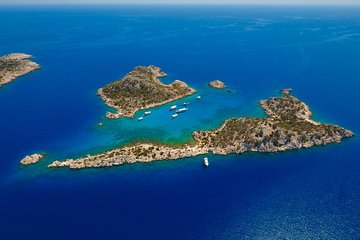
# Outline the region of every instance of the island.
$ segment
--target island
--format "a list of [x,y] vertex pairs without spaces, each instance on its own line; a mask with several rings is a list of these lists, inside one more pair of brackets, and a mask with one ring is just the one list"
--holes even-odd
[[0,87],[5,84],[9,83],[13,81],[17,78],[40,68],[40,65],[32,61],[28,60],[29,59],[34,57],[31,55],[26,54],[22,53],[14,53],[12,54],[11,54],[0,57]]
[[194,140],[180,146],[172,146],[164,144],[145,142],[141,142],[121,147],[105,152],[76,159],[68,159],[64,161],[55,161],[47,166],[51,168],[67,167],[73,169],[100,167],[108,167],[131,163],[143,162],[149,162],[161,160],[172,160],[196,156],[210,153],[222,155],[233,154],[240,154],[246,152],[277,152],[320,146],[332,143],[340,143],[342,139],[354,136],[354,133],[337,125],[326,124],[317,122],[311,119],[312,112],[306,104],[297,98],[288,94],[284,94],[283,96],[270,98],[266,100],[260,101],[260,105],[269,117],[264,118],[250,117],[235,118],[226,120],[219,128],[213,130],[203,131],[196,131],[192,134]]
[[227,87],[225,85],[222,81],[218,80],[214,80],[210,82],[209,81],[208,85],[213,88],[218,89],[223,89]]
[[117,113],[109,112],[106,113],[107,118],[112,119],[123,117],[133,117],[138,110],[146,109],[162,105],[185,97],[193,94],[197,91],[190,87],[185,83],[179,80],[176,80],[168,85],[163,84],[159,79],[167,75],[161,71],[161,68],[151,65],[149,66],[137,66],[120,80],[113,82],[98,90],[98,94],[107,105],[117,110]]
[[38,153],[34,153],[36,154],[28,155],[21,160],[20,163],[22,165],[29,165],[34,164],[42,160],[46,155],[47,154],[42,153],[40,154]]

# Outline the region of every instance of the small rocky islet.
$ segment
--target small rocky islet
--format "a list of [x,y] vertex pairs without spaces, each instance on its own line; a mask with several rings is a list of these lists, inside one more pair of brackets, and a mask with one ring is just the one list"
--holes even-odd
[[260,105],[264,110],[268,116],[267,118],[245,117],[226,120],[219,128],[208,131],[196,131],[192,134],[194,141],[177,147],[169,146],[165,144],[145,143],[138,143],[121,147],[105,152],[76,159],[68,159],[64,161],[55,161],[47,166],[51,168],[67,167],[72,169],[76,169],[98,167],[108,167],[131,163],[144,162],[149,162],[163,160],[173,160],[201,155],[210,153],[222,155],[233,154],[240,154],[246,152],[276,152],[306,148],[334,143],[340,143],[342,139],[354,136],[353,132],[336,125],[325,124],[317,122],[311,119],[312,112],[306,104],[286,91],[281,91],[284,95],[280,97],[273,97],[266,100],[260,101]]
[[40,69],[40,65],[37,63],[30,60],[29,59],[34,57],[32,55],[21,53],[13,53],[0,57],[0,87],[13,81],[19,77],[29,73],[38,69]]
[[208,85],[213,88],[218,89],[225,89],[226,87],[225,83],[219,80],[214,80],[210,82],[209,81]]
[[25,156],[20,162],[21,165],[31,165],[36,163],[42,160],[46,155],[47,154],[41,153],[36,153],[34,154]]

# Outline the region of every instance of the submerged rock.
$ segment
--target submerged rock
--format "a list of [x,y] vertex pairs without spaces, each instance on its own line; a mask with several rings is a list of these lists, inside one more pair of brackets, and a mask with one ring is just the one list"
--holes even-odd
[[284,88],[286,89],[282,89],[281,88],[280,93],[286,96],[291,94],[293,91],[293,89],[289,88]]

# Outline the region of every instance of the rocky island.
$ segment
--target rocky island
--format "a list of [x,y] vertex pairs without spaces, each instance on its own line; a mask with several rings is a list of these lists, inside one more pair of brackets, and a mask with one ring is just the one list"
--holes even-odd
[[162,144],[148,143],[138,143],[117,148],[103,153],[92,155],[77,159],[68,159],[64,161],[56,161],[47,166],[51,168],[65,167],[76,169],[96,167],[109,167],[129,163],[144,162],[148,162],[160,160],[173,160],[205,154],[211,153],[223,155],[230,154],[240,154],[246,152],[275,152],[320,146],[332,143],[340,143],[343,138],[351,137],[355,134],[348,130],[336,125],[325,124],[317,122],[311,119],[312,114],[308,106],[297,98],[286,93],[284,96],[271,98],[261,101],[260,105],[269,116],[265,118],[248,117],[228,119],[219,128],[208,131],[197,131],[193,133],[193,137],[194,141],[177,147]]
[[209,83],[208,85],[213,88],[218,89],[224,89],[226,87],[224,83],[225,82],[223,82],[219,80],[214,80],[210,82]]
[[35,154],[29,155],[28,155],[21,160],[20,163],[22,165],[29,165],[34,164],[42,160],[46,155],[47,154],[41,153],[43,154],[36,153]]
[[17,78],[28,73],[38,69],[40,68],[40,65],[32,61],[28,60],[28,59],[34,57],[32,56],[27,54],[19,53],[13,53],[15,54],[11,54],[0,57],[0,87],[3,85],[11,82]]
[[146,109],[165,104],[185,97],[194,94],[196,91],[185,83],[181,81],[177,80],[168,85],[163,84],[159,79],[167,75],[162,72],[160,68],[152,65],[149,66],[139,66],[135,68],[120,80],[113,82],[98,90],[98,94],[107,105],[117,110],[117,113],[107,112],[106,116],[111,119],[115,119],[121,117],[133,117],[138,110]]

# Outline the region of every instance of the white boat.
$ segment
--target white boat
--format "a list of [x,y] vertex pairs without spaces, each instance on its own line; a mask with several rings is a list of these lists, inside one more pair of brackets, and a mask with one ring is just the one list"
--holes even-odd
[[178,107],[175,105],[174,105],[170,107],[170,111],[174,110]]
[[145,116],[151,114],[151,111],[148,111],[144,112],[144,114]]
[[184,112],[188,110],[188,108],[182,108],[177,110],[176,109],[176,113],[180,113]]
[[175,114],[171,115],[173,120],[174,119],[178,116],[178,115],[179,114]]
[[196,99],[199,100],[201,99],[201,96],[197,96]]
[[187,106],[191,103],[189,102],[184,102],[183,105],[185,106]]
[[143,119],[143,117],[139,117],[138,120],[138,121],[142,121]]
[[205,157],[204,160],[204,164],[207,168],[209,166],[209,162],[207,157]]

